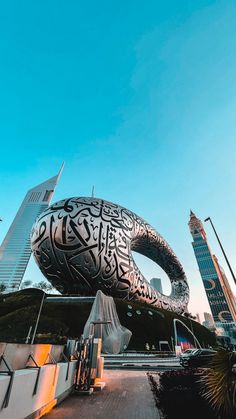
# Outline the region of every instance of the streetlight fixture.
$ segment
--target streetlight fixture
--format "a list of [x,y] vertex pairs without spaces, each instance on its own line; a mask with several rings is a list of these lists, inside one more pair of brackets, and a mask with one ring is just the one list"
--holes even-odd
[[32,345],[34,342],[35,337],[39,321],[43,305],[46,295],[46,294],[43,290],[43,295],[41,301],[39,310],[35,326],[31,342]]
[[210,221],[212,228],[216,236],[216,237],[221,249],[227,264],[232,276],[235,283],[236,285],[236,278],[230,264],[228,259],[226,255],[223,247],[218,235],[211,219],[211,217],[207,217],[204,221],[205,222]]

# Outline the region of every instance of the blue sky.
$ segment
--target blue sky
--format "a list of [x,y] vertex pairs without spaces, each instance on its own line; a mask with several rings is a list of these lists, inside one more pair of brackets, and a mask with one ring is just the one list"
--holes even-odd
[[[56,200],[71,196],[90,195],[94,184],[96,195],[127,207],[143,217],[165,237],[180,259],[188,276],[191,292],[190,309],[194,312],[210,311],[191,246],[191,238],[187,225],[190,207],[201,218],[212,217],[233,267],[236,272],[235,247],[236,174],[235,169],[236,145],[236,82],[236,1],[187,1],[92,1],[88,2],[74,1],[8,1],[0,6],[0,136],[1,149],[0,166],[1,192],[0,216],[5,220],[0,225],[0,242],[4,236],[27,190],[56,173],[64,160],[66,165],[53,199]],[[159,269],[144,258],[137,258],[139,265],[148,278],[159,275]],[[32,260],[25,275],[39,281],[42,276]],[[223,259],[208,224],[207,231],[211,245],[225,268]],[[167,278],[163,289],[170,290]],[[229,274],[230,285],[235,288]]]

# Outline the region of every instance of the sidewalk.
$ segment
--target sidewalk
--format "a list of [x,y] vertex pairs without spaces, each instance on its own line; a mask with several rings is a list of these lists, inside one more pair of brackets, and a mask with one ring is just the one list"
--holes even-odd
[[106,383],[106,386],[102,392],[96,392],[89,396],[72,396],[67,399],[60,405],[52,410],[46,417],[46,419],[99,419],[159,419],[159,415],[154,400],[148,378],[145,371],[135,371],[105,370],[103,379]]

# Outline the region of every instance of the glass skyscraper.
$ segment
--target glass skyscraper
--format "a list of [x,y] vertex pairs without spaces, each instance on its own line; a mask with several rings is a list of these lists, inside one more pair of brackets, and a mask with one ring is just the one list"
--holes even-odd
[[17,291],[20,286],[27,266],[31,255],[30,235],[33,224],[36,218],[43,210],[47,208],[49,204],[63,168],[63,166],[58,174],[28,191],[6,235],[0,248],[0,284],[4,284],[6,288],[5,292]]
[[212,254],[208,244],[205,230],[201,222],[191,210],[190,215],[189,227],[193,238],[192,244],[206,293],[212,314],[216,327],[222,327],[227,332],[233,326],[234,329],[236,318],[236,313],[233,308],[235,303],[235,298],[233,295],[226,277],[223,270],[218,263],[217,258]]
[[163,294],[162,283],[160,278],[153,278],[150,280],[150,284],[158,291],[162,294]]

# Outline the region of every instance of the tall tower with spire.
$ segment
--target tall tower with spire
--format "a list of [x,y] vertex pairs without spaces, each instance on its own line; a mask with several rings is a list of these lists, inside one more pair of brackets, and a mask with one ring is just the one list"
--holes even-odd
[[48,207],[58,181],[64,166],[63,164],[57,175],[36,186],[28,191],[10,227],[0,247],[0,284],[4,284],[7,292],[17,291],[20,287],[23,277],[29,261],[31,254],[30,235],[32,226],[37,216]]
[[234,297],[227,279],[222,268],[218,263],[217,257],[213,255],[208,244],[206,233],[202,223],[191,210],[190,215],[189,228],[193,238],[192,244],[205,290],[216,327],[220,327],[224,329],[226,333],[233,329],[235,330],[236,320],[236,308],[235,297]]

